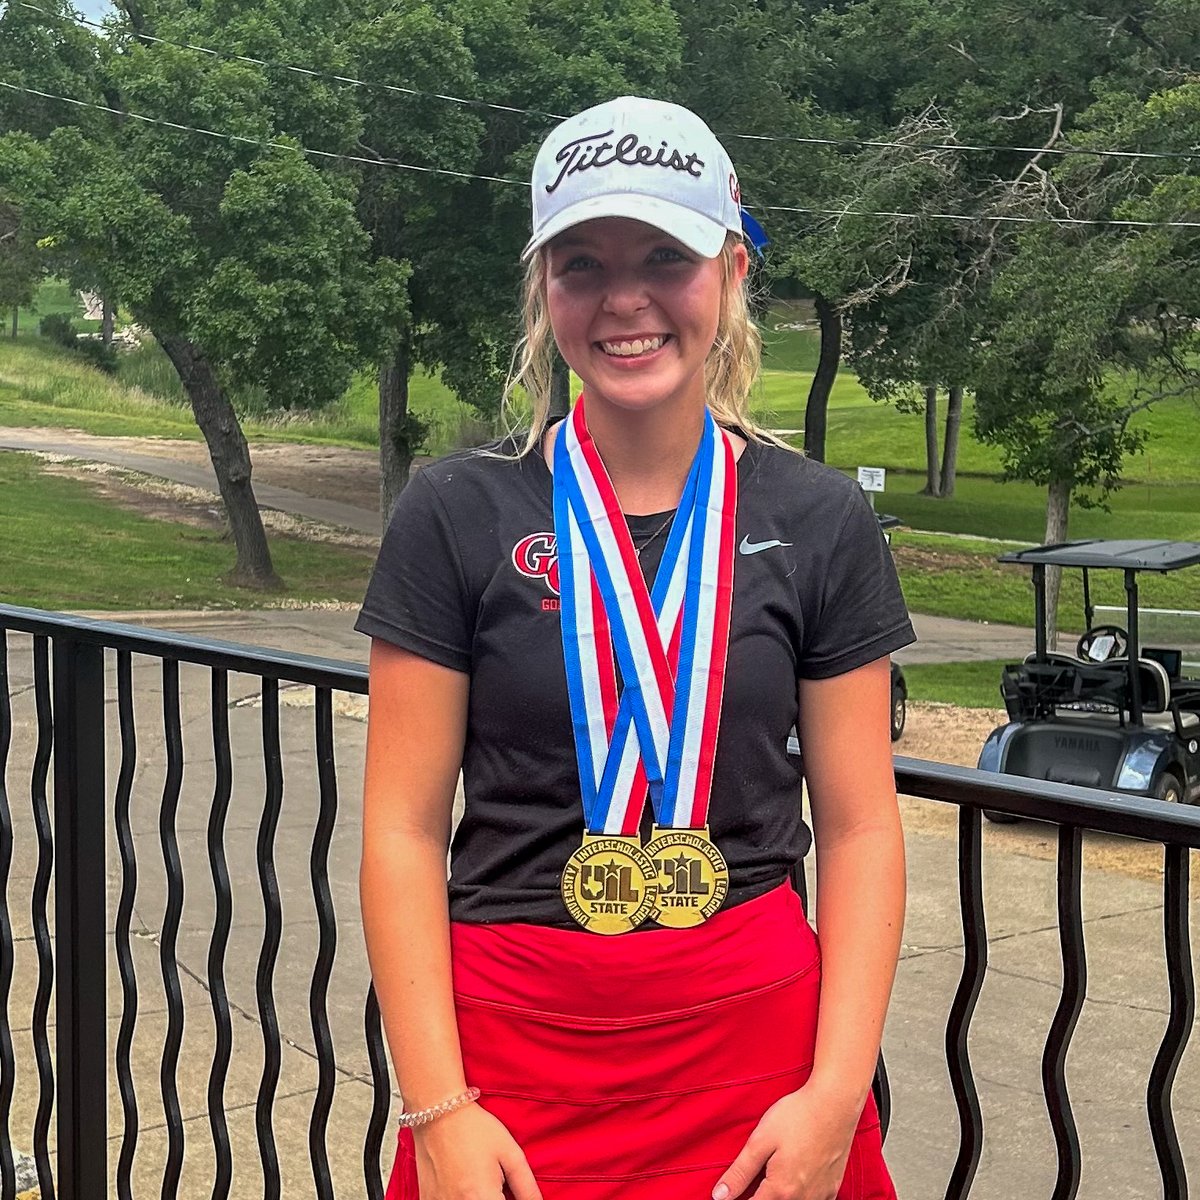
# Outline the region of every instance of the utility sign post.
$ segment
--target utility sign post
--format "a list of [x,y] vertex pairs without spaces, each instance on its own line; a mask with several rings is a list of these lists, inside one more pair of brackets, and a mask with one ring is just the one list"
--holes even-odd
[[873,511],[875,507],[875,500],[874,493],[882,493],[885,489],[886,470],[884,468],[859,466],[857,470],[857,477],[859,485],[867,494]]

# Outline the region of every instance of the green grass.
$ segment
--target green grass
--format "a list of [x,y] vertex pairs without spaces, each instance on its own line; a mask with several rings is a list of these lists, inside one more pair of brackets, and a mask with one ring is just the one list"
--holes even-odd
[[[0,523],[0,602],[52,609],[112,610],[255,607],[277,602],[280,595],[256,593],[227,586],[220,577],[234,565],[234,546],[214,532],[136,515],[98,497],[87,483],[50,474],[36,458],[16,453],[0,453],[0,494],[5,495],[4,521]],[[286,597],[299,601],[358,600],[364,592],[373,559],[371,553],[292,538],[273,537],[271,545],[275,566],[287,585]]]
[[190,410],[179,404],[170,404],[138,388],[131,388],[73,356],[71,352],[39,338],[0,342],[0,424],[12,426],[44,426],[71,427],[102,435],[145,434],[166,437],[196,438],[200,436]]
[[[40,338],[0,340],[0,426],[72,428],[103,436],[157,436],[199,440],[201,435],[170,364],[158,346],[152,343],[121,357],[118,375],[112,378],[73,357],[69,352]],[[317,413],[264,411],[260,402],[242,421],[243,430],[248,440],[350,445],[369,448],[378,445],[378,412],[373,373],[359,373],[346,393],[337,403]],[[415,411],[430,423],[429,452],[442,453],[488,433],[468,406],[458,401],[436,377],[417,373],[410,382],[410,400]]]
[[[900,530],[893,532],[892,545],[906,601],[912,611],[956,618],[1024,626],[1033,624],[1033,595],[1029,568],[995,562],[1005,546]],[[1200,568],[1194,567],[1167,574],[1143,573],[1139,576],[1140,604],[1147,608],[1200,610]],[[1081,571],[1064,571],[1059,610],[1059,628],[1082,630],[1084,623]],[[1123,606],[1126,600],[1120,571],[1092,571],[1091,578],[1092,604]]]
[[903,668],[910,701],[933,701],[973,708],[1003,708],[999,690],[1000,676],[1004,661],[989,661],[908,665]]
[[[759,322],[763,345],[763,363],[765,369],[772,370],[814,373],[816,369],[820,351],[820,339],[811,302],[774,301]],[[803,325],[801,329],[791,328],[796,325]]]

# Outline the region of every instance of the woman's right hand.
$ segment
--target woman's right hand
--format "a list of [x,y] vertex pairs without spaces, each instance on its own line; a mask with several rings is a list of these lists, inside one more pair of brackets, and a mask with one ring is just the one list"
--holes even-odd
[[504,1125],[495,1117],[474,1102],[413,1131],[420,1200],[500,1200],[506,1187],[514,1200],[541,1200],[541,1193],[523,1151]]

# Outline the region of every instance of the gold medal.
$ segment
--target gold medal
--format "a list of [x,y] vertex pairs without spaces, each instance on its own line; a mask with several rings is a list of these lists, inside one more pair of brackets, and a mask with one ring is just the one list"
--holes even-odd
[[707,826],[694,829],[660,827],[655,825],[644,853],[652,860],[657,888],[655,919],[660,925],[672,928],[689,928],[702,924],[720,909],[728,893],[729,877],[727,864],[712,840]]
[[656,892],[654,866],[636,837],[585,833],[582,845],[569,858],[562,876],[561,891],[566,907],[575,921],[588,931],[608,935],[626,933],[638,927],[654,913]]

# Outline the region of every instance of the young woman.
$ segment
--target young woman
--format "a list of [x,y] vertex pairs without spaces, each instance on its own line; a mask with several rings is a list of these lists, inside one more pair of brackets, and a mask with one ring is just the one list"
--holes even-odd
[[[625,97],[581,113],[550,133],[536,160],[525,301],[526,337],[515,378],[535,402],[533,428],[523,448],[453,455],[420,472],[400,498],[357,627],[373,637],[361,893],[369,957],[406,1110],[388,1196],[398,1200],[704,1200],[865,1200],[893,1196],[870,1092],[903,922],[904,864],[889,745],[889,654],[913,638],[886,547],[858,485],[758,432],[746,411],[759,353],[743,290],[748,264],[736,176],[725,152],[701,119],[676,105]],[[820,946],[787,879],[814,839],[801,819],[801,770],[785,747],[793,724],[800,732],[816,845]],[[551,338],[584,386],[570,418],[547,425]],[[466,807],[451,843],[451,814],[461,768]]]

